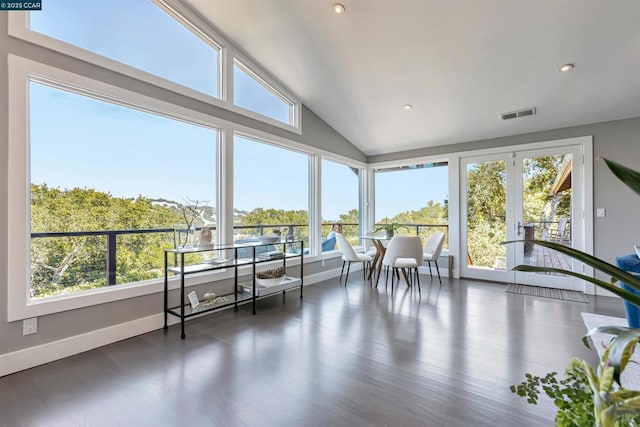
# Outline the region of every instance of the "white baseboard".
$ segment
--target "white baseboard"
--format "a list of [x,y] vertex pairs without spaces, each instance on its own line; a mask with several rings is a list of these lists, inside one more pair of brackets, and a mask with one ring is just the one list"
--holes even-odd
[[0,376],[6,375],[47,363],[118,341],[155,330],[163,327],[163,313],[153,315],[82,334],[5,354],[0,355]]
[[[44,344],[0,355],[0,377],[94,349],[109,344],[160,329],[164,326],[164,320],[163,313],[161,312],[150,316],[119,324]],[[315,284],[340,275],[340,269],[333,269],[310,275],[304,277],[304,286]],[[171,325],[179,323],[179,318],[170,315],[167,322]],[[354,265],[352,271],[362,269]]]

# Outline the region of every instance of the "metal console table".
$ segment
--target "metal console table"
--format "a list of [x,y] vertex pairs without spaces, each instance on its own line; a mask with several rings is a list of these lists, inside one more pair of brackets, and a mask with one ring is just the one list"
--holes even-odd
[[[301,300],[303,296],[303,271],[304,261],[303,240],[280,240],[282,241],[259,243],[245,243],[241,244],[196,246],[190,248],[166,249],[164,255],[164,330],[168,329],[168,314],[181,318],[181,339],[185,338],[185,319],[232,306],[237,310],[239,304],[252,302],[252,315],[256,314],[256,299],[274,295],[282,291],[283,297],[286,291],[299,286]],[[185,276],[192,274],[232,268],[234,272],[234,291],[222,296],[222,301],[205,304],[201,303],[195,309],[185,299]],[[256,284],[256,265],[269,262],[281,261],[286,269],[287,260],[300,257],[300,277],[296,278],[287,276],[278,284],[271,286],[261,286]],[[169,273],[179,276],[180,284],[180,304],[169,308],[168,295]],[[256,255],[256,248],[265,246],[282,247],[283,257],[272,259],[262,259]],[[238,276],[238,269],[244,266],[251,267],[252,279],[243,283],[239,283]],[[197,260],[193,264],[194,258],[202,258],[205,253],[223,253],[224,257],[217,257],[207,261]],[[247,248],[253,256],[247,258],[238,257],[238,249]],[[300,248],[299,253],[287,253],[287,248],[296,248],[298,244]],[[173,256],[173,265],[169,265],[169,256]],[[232,257],[224,258],[230,252],[234,253]]]

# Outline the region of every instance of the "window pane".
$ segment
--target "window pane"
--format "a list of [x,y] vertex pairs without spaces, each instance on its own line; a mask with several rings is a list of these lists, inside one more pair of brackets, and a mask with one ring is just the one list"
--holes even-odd
[[234,104],[241,107],[274,119],[287,124],[291,124],[290,113],[292,107],[291,103],[285,101],[279,96],[241,68],[238,64],[234,64]]
[[209,226],[215,231],[215,206],[216,146],[218,131],[139,111],[32,82],[30,86],[31,226],[31,295],[36,298],[69,293],[111,285],[163,277],[163,249],[174,246],[174,224],[183,222],[181,207],[185,202],[197,200],[204,208],[195,223],[198,227]]
[[[252,140],[236,135],[234,141],[234,240],[243,242],[255,241],[257,236],[277,234],[283,236],[293,235],[297,239],[304,239],[308,248],[308,172],[309,156],[304,154]],[[267,246],[264,250],[277,250]],[[240,252],[238,256],[249,256]]]
[[446,232],[445,248],[448,244],[448,166],[446,162],[440,162],[385,169],[375,170],[375,219],[378,226],[387,223],[397,223],[404,226],[396,231],[401,234],[407,234],[420,235],[426,244],[426,239],[438,231]]
[[500,243],[506,240],[507,225],[506,220],[507,181],[506,172],[506,162],[502,160],[467,163],[467,236],[466,261],[468,267],[486,270],[505,270],[507,262],[507,247]]
[[30,13],[30,29],[35,31],[123,63],[212,96],[218,98],[218,51],[193,33],[149,0],[128,1],[98,0],[47,0],[41,11]]
[[343,234],[352,245],[359,245],[359,176],[360,170],[346,165],[323,159],[322,164],[322,252],[330,251],[335,249],[335,237],[332,237],[332,231],[337,231]]

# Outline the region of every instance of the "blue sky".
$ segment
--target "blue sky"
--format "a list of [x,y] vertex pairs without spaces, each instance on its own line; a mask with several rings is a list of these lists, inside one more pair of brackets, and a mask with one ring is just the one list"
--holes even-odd
[[[213,204],[216,172],[215,147],[217,131],[122,107],[32,82],[30,86],[31,112],[31,182],[62,188],[85,187],[107,192],[118,197],[134,197],[165,198],[177,201],[185,199],[208,200]],[[146,0],[93,0],[47,0],[41,12],[31,12],[31,25],[33,29],[214,96],[217,96],[217,54],[204,42]],[[257,207],[307,210],[308,174],[307,155],[237,138],[235,146],[234,205],[237,209],[251,210]],[[447,167],[377,174],[376,219],[424,206],[429,199],[440,203],[447,197]],[[358,207],[358,177],[345,165],[323,160],[323,180],[322,217],[333,221],[341,214]],[[235,72],[235,87],[237,104],[287,122],[287,109],[246,74]]]

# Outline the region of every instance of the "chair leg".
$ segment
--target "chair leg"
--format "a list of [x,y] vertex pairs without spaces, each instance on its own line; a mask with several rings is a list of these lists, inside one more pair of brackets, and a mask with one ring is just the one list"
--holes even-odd
[[396,269],[392,267],[391,276],[391,291],[392,295],[394,291],[394,278],[397,273]]
[[341,281],[343,276],[344,268],[346,263],[347,262],[343,260],[343,261],[340,277],[339,281],[341,284]]
[[431,261],[427,261],[428,263],[430,275],[431,279],[433,279],[432,271],[431,266]]
[[439,271],[437,260],[436,259],[435,263],[438,275],[439,283],[440,281],[440,286],[442,286],[441,277]]
[[348,279],[349,272],[350,270],[351,261],[348,261],[347,268],[346,276],[344,286],[346,287]]
[[389,288],[388,287],[389,266],[388,268],[388,266],[385,266],[385,289]]
[[421,289],[420,285],[419,276],[418,268],[416,268],[416,276],[417,286],[420,296],[421,294]]

